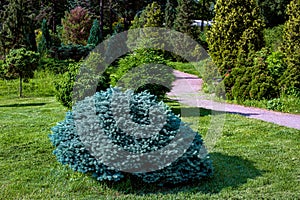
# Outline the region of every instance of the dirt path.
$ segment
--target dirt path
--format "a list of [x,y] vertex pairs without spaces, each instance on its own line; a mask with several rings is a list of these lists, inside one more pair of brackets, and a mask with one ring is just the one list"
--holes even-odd
[[202,80],[196,76],[188,74],[175,70],[174,73],[176,79],[173,84],[173,87],[170,93],[168,93],[169,98],[176,100],[180,102],[189,106],[199,107],[213,110],[226,112],[234,114],[239,114],[249,118],[259,119],[264,121],[269,122],[288,127],[293,128],[300,130],[300,115],[289,114],[266,110],[262,109],[231,104],[219,103],[213,101],[204,94],[201,94],[200,90],[202,84]]

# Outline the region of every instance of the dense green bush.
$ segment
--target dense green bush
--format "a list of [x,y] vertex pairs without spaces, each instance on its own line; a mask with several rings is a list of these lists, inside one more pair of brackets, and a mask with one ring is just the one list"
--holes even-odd
[[264,35],[265,47],[266,47],[274,51],[277,51],[282,42],[283,29],[283,25],[278,25],[278,26],[271,28],[264,29],[263,33]]
[[[59,123],[53,128],[50,137],[52,143],[55,147],[54,153],[57,157],[58,161],[65,165],[69,165],[73,170],[92,174],[100,181],[106,180],[111,181],[118,181],[127,176],[138,177],[143,181],[149,183],[154,183],[162,185],[193,181],[197,181],[212,174],[212,169],[211,162],[203,144],[201,136],[186,125],[162,102],[158,102],[154,96],[146,92],[138,93],[134,93],[131,91],[122,92],[117,88],[110,88],[105,91],[100,92],[79,102],[73,107],[73,111],[66,114],[65,120]],[[151,170],[147,172],[137,172],[133,170],[131,173],[116,170],[115,167],[104,165],[103,158],[96,153],[97,149],[103,149],[106,144],[101,144],[102,138],[98,131],[92,131],[96,126],[92,121],[86,122],[81,118],[81,114],[85,115],[85,119],[95,119],[98,124],[100,129],[109,139],[114,144],[129,152],[149,156],[148,152],[155,152],[164,147],[172,144],[172,147],[167,151],[163,152],[167,154],[165,158],[171,156],[169,163],[158,170]],[[137,138],[132,135],[128,135],[129,132],[137,133],[135,128],[132,127],[125,131],[118,124],[122,119],[128,128],[127,124],[132,122],[141,127],[145,127],[156,128],[157,124],[151,124],[153,122],[149,113],[155,106],[159,106],[160,113],[164,113],[166,120],[162,128],[149,137]],[[109,149],[108,153],[111,157],[125,159],[119,163],[121,167],[128,164],[132,165],[133,169],[140,166],[143,162],[134,162],[135,158],[131,156],[122,157],[122,155],[115,153]],[[129,116],[128,120],[124,113],[117,121],[112,109],[121,105],[118,100],[128,102]],[[184,153],[174,160],[172,156],[174,152],[184,150]],[[157,156],[151,158],[151,162],[164,162]],[[176,142],[171,141],[181,133],[185,136]],[[191,139],[187,148],[183,147],[181,141],[185,141]],[[90,134],[79,134],[79,130],[83,130]],[[152,116],[154,118],[159,117],[155,111]],[[114,96],[118,96],[122,99],[113,99]],[[84,122],[78,122],[77,118]],[[90,102],[95,102],[92,106]],[[89,147],[84,145],[89,143]]]
[[283,43],[281,49],[284,55],[285,59],[285,63],[287,64],[287,68],[281,78],[280,85],[285,90],[289,90],[293,88],[300,90],[300,33],[300,4],[299,0],[292,0],[288,6],[287,11],[289,18],[284,25]]
[[223,76],[235,67],[243,67],[243,65],[247,64],[247,60],[249,53],[259,51],[263,45],[263,33],[264,23],[260,14],[260,10],[255,0],[220,0],[216,2],[215,9],[216,14],[213,20],[213,24],[207,35],[207,40],[209,47],[209,53],[215,63],[219,69],[219,73]]
[[241,67],[232,69],[231,73],[225,77],[224,81],[226,88],[226,94],[228,99],[234,99],[238,101],[243,101],[248,99],[252,100],[271,99],[279,96],[279,89],[277,84],[268,67],[266,60],[269,55],[269,51],[267,49],[263,49],[252,56],[254,65],[251,67]]
[[68,71],[68,68],[69,64],[74,63],[75,61],[71,59],[65,60],[59,60],[54,58],[46,57],[45,56],[41,58],[39,63],[38,70],[44,70],[49,72],[53,72],[55,74],[62,74]]
[[[95,52],[91,52],[86,60],[75,63],[70,63],[68,67],[66,72],[58,78],[55,82],[56,96],[59,102],[66,107],[71,108],[74,102],[84,98],[87,96],[91,96],[97,91],[103,90],[109,87],[109,74],[108,70],[102,71],[101,72],[102,68],[100,67],[101,61],[101,55]],[[93,94],[89,94],[92,92]]]
[[147,90],[151,93],[161,98],[168,92],[170,91],[174,77],[171,68],[166,66],[167,60],[164,60],[163,53],[155,50],[148,49],[146,50],[139,50],[119,60],[118,66],[115,70],[115,72],[111,74],[111,85],[115,86],[117,85],[127,89],[133,89],[137,92]]
[[0,78],[4,78],[5,74],[4,73],[4,60],[1,60],[0,58]]
[[81,66],[81,63],[72,63],[74,64],[69,64],[67,72],[66,72],[59,77],[54,83],[55,89],[55,95],[58,101],[63,105],[69,108],[73,107],[72,106],[72,99],[73,89],[76,78],[76,77]]
[[271,75],[275,80],[278,80],[282,75],[286,69],[286,65],[284,61],[284,57],[283,53],[279,51],[274,51],[276,52],[273,52],[266,58],[266,62]]

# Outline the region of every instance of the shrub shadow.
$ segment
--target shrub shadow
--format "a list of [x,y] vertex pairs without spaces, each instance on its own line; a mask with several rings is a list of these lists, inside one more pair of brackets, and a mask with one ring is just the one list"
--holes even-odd
[[21,103],[19,104],[14,104],[0,105],[0,107],[24,107],[39,106],[43,106],[47,104],[45,103]]
[[257,113],[245,113],[239,112],[221,111],[208,109],[201,107],[191,107],[187,106],[187,107],[176,105],[179,102],[175,100],[167,100],[167,102],[174,104],[176,104],[170,107],[174,114],[178,115],[178,114],[183,116],[186,117],[195,117],[212,115],[229,114],[235,114],[247,117],[255,115],[260,115]]
[[213,162],[214,171],[214,175],[210,178],[204,179],[198,182],[186,183],[175,185],[168,185],[160,186],[151,184],[147,184],[137,179],[126,177],[124,181],[117,183],[105,183],[108,187],[122,193],[127,194],[143,195],[150,194],[176,194],[180,192],[197,193],[210,194],[214,194],[218,193],[225,188],[230,188],[234,189],[245,183],[250,179],[254,179],[259,176],[261,176],[263,172],[255,168],[253,162],[238,156],[234,156],[226,155],[219,152],[215,152],[210,154],[211,158]]

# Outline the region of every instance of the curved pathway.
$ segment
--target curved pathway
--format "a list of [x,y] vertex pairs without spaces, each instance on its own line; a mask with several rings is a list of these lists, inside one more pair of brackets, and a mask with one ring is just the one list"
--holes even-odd
[[222,103],[212,101],[206,94],[200,92],[202,81],[201,79],[194,75],[189,74],[174,70],[174,74],[176,79],[173,83],[172,91],[168,93],[169,99],[176,100],[183,104],[190,106],[199,107],[216,111],[220,111],[229,113],[242,115],[249,118],[259,119],[268,122],[274,123],[279,125],[288,127],[300,130],[300,115],[290,114],[272,111],[268,111],[268,110],[232,104]]

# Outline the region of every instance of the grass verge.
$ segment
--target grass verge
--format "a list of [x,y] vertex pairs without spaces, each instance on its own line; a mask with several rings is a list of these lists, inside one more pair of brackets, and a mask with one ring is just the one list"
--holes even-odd
[[[59,164],[52,153],[53,149],[48,138],[50,128],[63,119],[66,111],[53,97],[33,98],[26,98],[22,99],[1,97],[0,102],[0,179],[1,183],[0,192],[2,199],[150,199],[255,199],[259,198],[276,199],[297,199],[300,195],[300,186],[299,182],[300,176],[299,158],[300,144],[300,131],[279,126],[252,119],[245,118],[241,116],[221,113],[215,114],[225,115],[226,119],[222,136],[211,153],[214,168],[214,175],[211,179],[200,182],[161,188],[150,185],[142,184],[133,180],[128,180],[118,183],[102,183],[98,182],[88,175],[74,172],[67,167]],[[197,108],[189,108],[197,111],[182,120],[193,124],[193,128],[198,129],[204,137],[210,126],[210,121],[212,117],[210,110],[200,109],[198,114]],[[173,108],[175,113],[180,114],[182,107],[174,102],[170,104]]]

